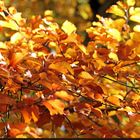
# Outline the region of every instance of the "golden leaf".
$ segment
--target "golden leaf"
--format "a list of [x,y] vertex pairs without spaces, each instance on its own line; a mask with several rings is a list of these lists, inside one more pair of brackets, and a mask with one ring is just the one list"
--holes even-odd
[[85,47],[85,46],[80,44],[79,46],[78,44],[78,46],[84,54],[88,55],[88,53]]
[[88,72],[84,71],[82,71],[78,76],[78,77],[86,79],[90,79],[93,80],[93,78]]
[[15,53],[12,54],[12,57],[10,61],[10,65],[14,67],[17,63],[18,63],[27,55],[27,51],[25,49],[23,52],[19,52]]
[[69,63],[65,62],[56,62],[58,63],[53,63],[49,65],[49,68],[55,70],[64,74],[65,74],[69,71],[73,76],[74,72]]
[[128,6],[134,6],[135,4],[135,0],[127,0],[126,2]]
[[76,31],[76,29],[75,25],[70,22],[67,20],[63,23],[63,24],[61,28],[62,28],[63,31],[69,35],[70,34]]
[[113,5],[105,12],[109,13],[122,17],[126,16],[125,15],[125,12],[116,5]]
[[116,53],[110,52],[109,54],[109,58],[113,59],[114,61],[118,61],[118,57]]
[[8,45],[7,47],[6,44],[2,42],[0,42],[0,49],[8,49]]
[[71,101],[75,98],[71,95],[70,95],[65,91],[59,91],[55,92],[55,95],[60,98],[67,101]]
[[23,36],[20,32],[17,32],[11,36],[11,43],[13,43],[13,44],[18,42],[18,41],[22,40]]
[[135,25],[133,28],[134,31],[136,32],[140,32],[140,25]]
[[53,100],[48,100],[43,102],[43,104],[47,109],[48,107],[48,111],[49,110],[51,115],[62,114],[64,114],[64,112],[63,112],[65,107],[64,103],[60,100],[59,99],[55,99]]
[[19,28],[16,22],[12,20],[6,21],[4,21],[0,20],[0,26],[12,29],[13,30],[18,30]]
[[113,29],[110,28],[107,32],[115,39],[118,41],[121,41],[122,37],[121,39],[121,34],[118,30],[114,28],[115,29],[111,28]]
[[130,15],[130,20],[135,22],[140,23],[140,13],[136,13],[138,14],[135,14],[131,16]]

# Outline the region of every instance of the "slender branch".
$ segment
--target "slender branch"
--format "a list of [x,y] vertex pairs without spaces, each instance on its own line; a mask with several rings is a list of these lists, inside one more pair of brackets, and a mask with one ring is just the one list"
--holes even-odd
[[116,83],[121,85],[124,86],[135,89],[140,89],[140,87],[130,86],[125,83],[124,82],[111,79],[105,76],[101,76],[101,77],[109,80]]

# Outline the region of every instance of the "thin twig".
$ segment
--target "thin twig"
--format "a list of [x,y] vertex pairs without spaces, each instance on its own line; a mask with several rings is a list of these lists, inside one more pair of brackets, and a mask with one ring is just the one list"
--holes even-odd
[[77,138],[79,135],[79,133],[78,135],[74,128],[71,122],[68,118],[69,117],[65,116],[66,119],[71,128],[73,132],[76,136]]

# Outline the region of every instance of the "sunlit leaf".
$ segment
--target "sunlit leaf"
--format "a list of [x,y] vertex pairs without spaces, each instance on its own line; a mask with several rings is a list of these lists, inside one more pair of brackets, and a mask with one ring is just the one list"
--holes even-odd
[[13,30],[17,30],[15,31],[19,30],[19,28],[15,21],[11,20],[7,21],[4,21],[0,20],[0,26],[12,29]]
[[128,6],[134,6],[135,4],[135,0],[127,0],[126,2]]
[[53,99],[55,100],[48,100],[43,102],[43,104],[47,109],[48,107],[48,111],[49,110],[51,115],[62,114],[64,114],[64,110],[65,106],[63,102],[62,101],[58,99]]
[[11,43],[14,43],[12,44],[17,43],[18,43],[18,41],[22,40],[23,36],[21,33],[18,32],[14,34],[11,36]]
[[112,37],[118,41],[122,41],[121,40],[122,36],[121,38],[121,33],[116,29],[111,28],[113,29],[110,28],[107,32],[112,36],[114,36]]
[[140,13],[136,13],[138,14],[135,14],[131,16],[130,15],[130,20],[135,22],[140,23]]
[[76,28],[74,24],[73,24],[67,20],[63,23],[63,24],[61,28],[63,28],[61,29],[65,31],[64,32],[68,34],[68,35],[76,31]]
[[107,11],[107,13],[110,13],[118,16],[123,17],[125,16],[125,12],[120,8],[116,5],[112,5]]
[[140,25],[135,25],[133,29],[135,32],[140,32]]
[[118,57],[116,53],[110,52],[109,54],[109,58],[113,59],[114,61],[118,61]]

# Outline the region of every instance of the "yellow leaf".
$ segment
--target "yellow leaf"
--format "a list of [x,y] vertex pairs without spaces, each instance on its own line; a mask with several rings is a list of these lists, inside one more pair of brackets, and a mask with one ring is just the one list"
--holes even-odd
[[140,23],[140,13],[136,13],[138,14],[135,14],[131,16],[130,15],[130,20],[135,22]]
[[109,111],[108,114],[108,116],[112,116],[116,115],[116,111]]
[[82,71],[78,76],[78,77],[86,79],[90,79],[93,80],[93,78],[88,72],[84,71]]
[[109,58],[113,59],[114,61],[118,61],[118,57],[116,53],[110,52],[109,54]]
[[65,107],[64,103],[60,100],[59,99],[56,99],[52,100],[44,101],[43,104],[47,109],[48,107],[48,111],[49,110],[51,115],[62,114],[64,114],[64,112],[63,112]]
[[62,28],[63,31],[69,35],[70,34],[76,31],[76,26],[67,20],[63,23],[63,24],[61,28]]
[[0,43],[0,49],[8,49],[8,48],[5,43],[1,42]]
[[136,32],[140,32],[140,25],[135,25],[133,28],[134,31]]
[[115,29],[111,28],[113,29],[110,28],[107,32],[115,39],[118,41],[121,41],[121,34],[118,30],[114,28]]
[[125,15],[125,12],[116,5],[113,5],[105,12],[109,13],[122,17],[126,16]]
[[23,36],[21,33],[17,32],[11,36],[11,43],[13,43],[13,44],[18,42],[18,41],[22,40]]
[[0,20],[0,26],[12,29],[13,30],[18,30],[19,28],[15,21],[11,20],[7,21],[9,22]]
[[115,105],[120,106],[120,101],[118,97],[114,96],[109,96],[107,99],[107,101]]
[[135,4],[135,0],[127,0],[126,2],[128,6],[134,6]]
[[77,46],[81,49],[81,51],[87,55],[88,55],[88,53],[85,47],[85,46],[80,44],[80,45]]
[[70,95],[65,91],[59,91],[55,92],[55,95],[60,98],[67,101],[71,101],[75,98],[71,95]]

